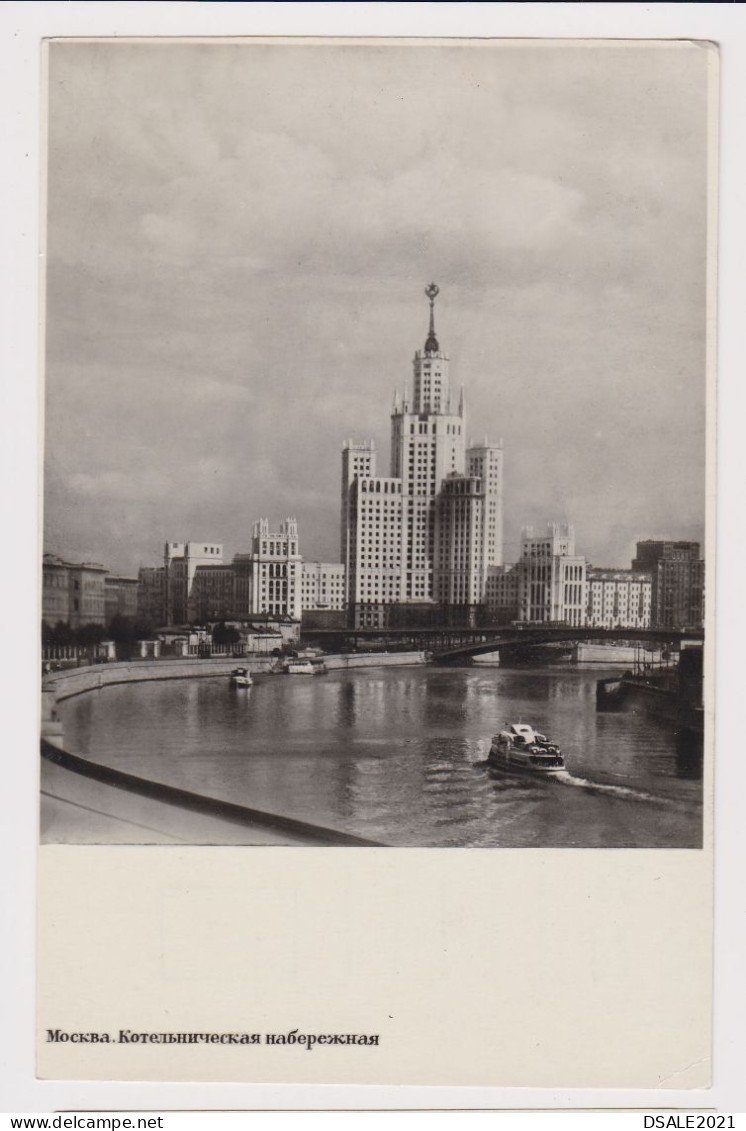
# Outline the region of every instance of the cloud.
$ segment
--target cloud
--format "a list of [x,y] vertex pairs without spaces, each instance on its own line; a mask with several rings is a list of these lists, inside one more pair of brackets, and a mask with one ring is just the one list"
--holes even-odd
[[441,285],[437,325],[477,430],[506,439],[508,530],[567,511],[592,556],[622,565],[636,523],[651,535],[664,520],[691,531],[702,521],[704,375],[705,105],[701,52],[669,48],[415,48],[295,49],[198,45],[54,44],[50,122],[46,445],[50,471],[46,510],[51,538],[92,547],[119,568],[148,559],[170,535],[241,542],[257,514],[299,513],[304,553],[337,554],[339,446],[350,433],[376,436],[385,469],[390,397],[409,378],[412,352],[423,340],[428,312],[421,288],[434,276]]

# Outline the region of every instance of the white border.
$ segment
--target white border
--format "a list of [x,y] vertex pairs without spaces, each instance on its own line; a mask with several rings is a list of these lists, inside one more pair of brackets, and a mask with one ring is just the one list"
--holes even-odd
[[[148,1109],[449,1108],[706,1108],[732,1112],[746,1109],[743,1068],[746,931],[742,799],[746,797],[738,648],[746,638],[741,573],[746,557],[743,514],[744,326],[744,198],[746,179],[743,114],[746,103],[746,13],[738,4],[438,3],[19,3],[0,5],[0,113],[3,119],[3,168],[11,190],[0,215],[4,312],[0,349],[8,409],[1,416],[0,475],[10,513],[4,528],[4,627],[0,685],[10,693],[5,698],[5,812],[1,827],[8,922],[0,1054],[3,1081],[0,1108],[5,1111]],[[433,1088],[41,1082],[34,1079],[34,870],[37,792],[35,737],[27,723],[37,715],[36,645],[37,485],[36,423],[40,42],[44,36],[143,35],[238,35],[528,36],[713,39],[721,44],[722,97],[720,238],[718,659],[716,789],[716,962],[714,1084],[711,1091],[569,1090]]]

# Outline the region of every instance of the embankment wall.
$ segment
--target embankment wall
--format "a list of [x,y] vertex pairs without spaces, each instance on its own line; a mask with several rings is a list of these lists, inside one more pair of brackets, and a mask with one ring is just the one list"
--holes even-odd
[[[47,674],[43,680],[43,692],[49,694],[55,702],[81,693],[120,683],[191,678],[204,678],[227,675],[239,664],[249,669],[252,673],[269,671],[274,661],[273,657],[197,659],[191,658],[148,660],[102,664]],[[386,666],[400,666],[425,663],[425,652],[340,654],[322,657],[329,670],[352,669]]]

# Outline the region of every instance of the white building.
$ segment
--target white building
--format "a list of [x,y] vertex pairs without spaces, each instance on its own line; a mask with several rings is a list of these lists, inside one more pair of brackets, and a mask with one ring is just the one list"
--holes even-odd
[[384,607],[401,601],[403,568],[403,504],[401,480],[388,477],[359,477],[354,480],[350,489],[349,524],[349,544],[347,572],[348,602],[355,611],[355,624],[361,627],[382,627],[385,619]]
[[478,476],[481,481],[481,492],[484,501],[483,508],[481,567],[484,577],[482,599],[486,596],[484,589],[488,571],[491,567],[502,565],[503,560],[503,451],[502,442],[496,444],[492,443],[485,437],[483,444],[472,445],[467,451],[467,473],[471,476]]
[[340,554],[343,565],[348,562],[351,531],[350,504],[350,492],[353,481],[358,477],[375,477],[377,469],[375,441],[371,439],[357,442],[351,439],[343,444],[342,457],[341,515],[341,535]]
[[[347,568],[347,598],[352,620],[359,624],[383,623],[384,608],[393,603],[475,605],[484,601],[487,567],[502,562],[502,447],[486,442],[466,450],[463,390],[456,401],[449,383],[449,357],[440,347],[434,327],[434,302],[439,290],[433,283],[425,290],[430,302],[429,332],[423,349],[414,353],[412,394],[396,392],[391,417],[391,462],[389,478],[377,477],[374,441],[345,444],[342,456],[342,556]],[[468,464],[469,488],[463,486]]]
[[536,536],[532,527],[524,528],[521,542],[520,579],[521,619],[531,622],[555,622],[581,626],[586,622],[586,562],[584,557],[575,554],[574,528],[570,525],[554,523],[549,525],[544,535]]
[[302,605],[302,561],[299,551],[297,519],[290,517],[281,523],[278,532],[270,531],[268,519],[262,518],[253,524],[251,554],[236,554],[232,562],[235,572],[235,592],[236,614],[240,617],[260,615],[300,620]]
[[345,566],[340,563],[328,563],[305,560],[302,564],[301,585],[301,606],[303,611],[344,610],[346,602],[345,579]]
[[588,626],[608,628],[649,628],[651,624],[651,605],[652,577],[644,572],[622,569],[613,570],[589,567],[587,571],[587,611],[586,622]]

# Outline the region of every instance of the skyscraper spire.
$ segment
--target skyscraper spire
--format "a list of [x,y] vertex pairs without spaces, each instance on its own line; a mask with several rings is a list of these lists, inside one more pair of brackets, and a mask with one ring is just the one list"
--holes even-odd
[[425,344],[425,353],[435,353],[439,352],[439,344],[435,335],[434,316],[434,303],[435,299],[439,293],[439,288],[435,283],[431,283],[425,289],[425,293],[430,302],[430,313],[429,334]]

